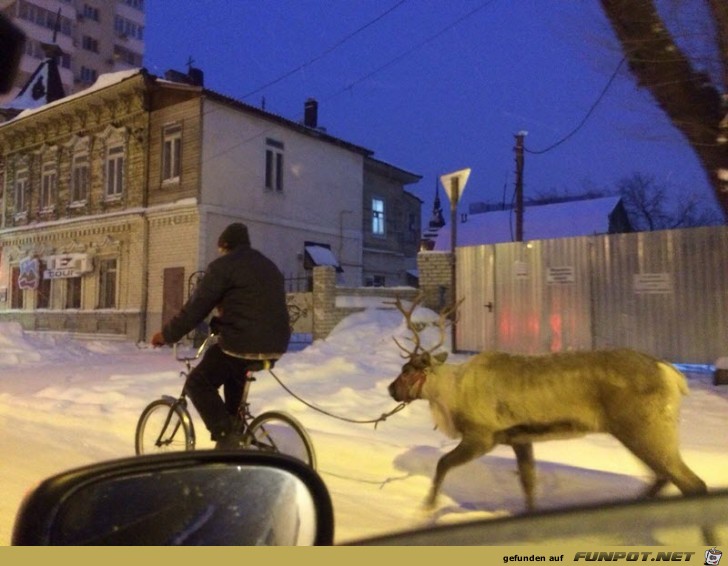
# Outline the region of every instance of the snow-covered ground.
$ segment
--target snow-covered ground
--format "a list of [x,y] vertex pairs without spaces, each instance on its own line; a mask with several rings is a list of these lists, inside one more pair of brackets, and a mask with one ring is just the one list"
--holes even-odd
[[[24,333],[17,325],[0,324],[0,494],[0,544],[9,545],[16,510],[23,496],[40,480],[59,471],[97,461],[133,455],[133,438],[137,419],[145,404],[165,393],[175,395],[181,390],[180,365],[169,348],[153,349],[126,342],[76,341],[67,337]],[[434,429],[426,403],[417,401],[377,426],[351,423],[317,412],[292,397],[269,375],[261,373],[251,392],[254,413],[273,408],[290,412],[307,427],[315,444],[321,474],[333,497],[338,543],[428,524],[517,513],[524,509],[511,450],[501,446],[488,455],[448,474],[438,511],[425,515],[421,508],[437,458],[455,444]],[[318,341],[301,351],[287,354],[277,365],[276,373],[295,393],[332,414],[355,420],[373,419],[395,407],[386,387],[397,374],[403,360],[392,336],[406,342],[407,331],[399,312],[370,308],[343,321],[326,341]],[[580,439],[542,443],[535,446],[539,480],[538,505],[542,508],[628,498],[639,492],[650,476],[641,464],[613,439],[602,434]],[[690,372],[691,393],[683,404],[681,431],[684,460],[713,488],[728,487],[728,386],[714,387],[709,372]],[[196,414],[192,413],[199,427],[198,447],[212,447]],[[435,313],[419,308],[415,316],[425,319]],[[450,361],[463,360],[465,356],[451,356]]]

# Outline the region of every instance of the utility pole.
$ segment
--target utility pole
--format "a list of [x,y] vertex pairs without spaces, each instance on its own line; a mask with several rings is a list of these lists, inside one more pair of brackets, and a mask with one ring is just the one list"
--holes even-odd
[[523,242],[523,225],[524,209],[523,186],[524,152],[524,140],[526,132],[522,131],[515,135],[516,141],[515,149],[516,157],[516,165],[515,206],[516,228],[515,240],[519,242]]

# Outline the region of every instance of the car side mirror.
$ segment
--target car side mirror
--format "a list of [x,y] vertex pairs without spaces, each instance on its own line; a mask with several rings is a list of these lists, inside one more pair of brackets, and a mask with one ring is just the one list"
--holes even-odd
[[256,452],[191,451],[120,459],[66,471],[45,480],[25,498],[17,515],[12,538],[12,545],[333,545],[333,508],[327,488],[315,471],[296,459],[281,455]]

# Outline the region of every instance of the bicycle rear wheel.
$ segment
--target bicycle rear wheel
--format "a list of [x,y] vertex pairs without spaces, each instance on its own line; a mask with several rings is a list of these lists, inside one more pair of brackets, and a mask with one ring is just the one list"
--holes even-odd
[[186,409],[176,399],[164,397],[151,402],[142,412],[137,425],[135,437],[135,447],[137,455],[158,453],[159,452],[193,450],[195,445],[195,437],[194,430],[190,416]]
[[307,432],[301,423],[289,414],[276,411],[271,411],[262,414],[255,418],[251,423],[246,434],[245,441],[246,446],[263,451],[276,452],[294,457],[302,461],[314,470],[317,464],[313,444]]

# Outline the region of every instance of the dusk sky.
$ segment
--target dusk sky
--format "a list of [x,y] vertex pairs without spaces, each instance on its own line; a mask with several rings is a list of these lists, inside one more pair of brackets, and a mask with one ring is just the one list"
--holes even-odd
[[[424,177],[408,189],[423,200],[423,219],[429,219],[435,187],[439,175],[467,167],[473,169],[458,210],[465,213],[469,202],[511,200],[515,181],[514,134],[527,131],[524,176],[526,197],[547,191],[582,193],[586,187],[613,189],[619,180],[639,171],[678,191],[698,193],[714,209],[712,192],[693,152],[652,101],[648,93],[638,89],[625,64],[617,71],[622,55],[597,1],[489,0],[156,0],[147,2],[145,68],[161,77],[167,69],[186,70],[189,57],[204,73],[205,87],[254,105],[292,120],[301,121],[306,98],[319,100],[319,124],[330,134],[374,151],[375,157]],[[443,191],[446,219],[449,213]],[[562,144],[541,152],[568,137]]]

